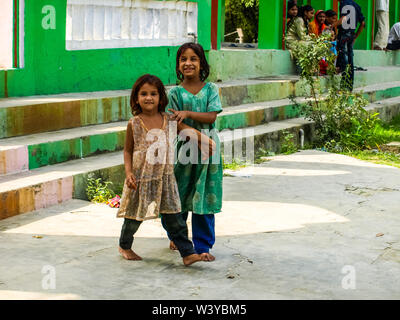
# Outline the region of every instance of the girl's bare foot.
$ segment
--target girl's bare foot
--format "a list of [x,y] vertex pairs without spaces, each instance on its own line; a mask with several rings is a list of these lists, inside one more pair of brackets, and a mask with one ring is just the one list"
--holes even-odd
[[203,260],[201,256],[198,254],[192,254],[183,258],[183,262],[185,266],[188,266],[196,262],[201,261]]
[[172,240],[171,242],[170,240],[170,244],[169,248],[172,250],[178,250],[178,249]]
[[199,255],[201,256],[203,261],[207,261],[210,262],[215,260],[215,257],[209,253],[203,253]]
[[142,258],[133,251],[134,250],[128,249],[123,249],[120,247],[119,246],[119,251],[122,255],[124,259],[129,260],[142,260]]

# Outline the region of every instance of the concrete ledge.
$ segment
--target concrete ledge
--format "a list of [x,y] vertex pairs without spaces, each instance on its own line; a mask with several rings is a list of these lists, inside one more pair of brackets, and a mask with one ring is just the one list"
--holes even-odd
[[[219,51],[213,50],[209,52],[209,61],[211,68],[210,81],[225,81],[235,79],[243,79],[263,76],[280,75],[284,74],[289,75],[295,73],[294,65],[290,57],[289,51],[277,50],[267,50],[259,49],[255,50],[237,49],[231,49],[225,48]],[[366,67],[383,67],[400,65],[400,55],[398,51],[391,51],[387,52],[383,51],[365,50],[355,50],[354,60],[355,66]]]

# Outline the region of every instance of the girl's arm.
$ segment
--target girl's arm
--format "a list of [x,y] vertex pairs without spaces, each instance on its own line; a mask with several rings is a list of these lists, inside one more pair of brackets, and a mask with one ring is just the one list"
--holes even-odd
[[177,111],[173,109],[167,109],[172,112],[173,112],[176,122],[177,120],[179,125],[184,119],[189,118],[195,121],[202,123],[210,123],[208,124],[214,123],[217,117],[218,112],[214,111],[210,112],[203,112],[183,111]]
[[176,108],[168,109],[169,111],[174,113],[174,117],[180,124],[185,118],[189,118],[195,121],[202,123],[206,123],[211,124],[215,122],[218,113],[222,112],[222,104],[219,95],[219,88],[213,83],[209,84],[206,112],[182,111],[177,111]]
[[136,190],[137,184],[136,186],[136,181],[132,171],[132,164],[134,145],[132,122],[133,121],[129,121],[127,126],[125,143],[124,148],[124,162],[127,186]]
[[215,142],[210,138],[206,135],[203,134],[199,131],[183,123],[178,123],[177,128],[179,133],[184,130],[185,132],[184,137],[197,142],[199,148],[203,156],[203,160],[205,160],[209,157],[215,152],[216,146]]

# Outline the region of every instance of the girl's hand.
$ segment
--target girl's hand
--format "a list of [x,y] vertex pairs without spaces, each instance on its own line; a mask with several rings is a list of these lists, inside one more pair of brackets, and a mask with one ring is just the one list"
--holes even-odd
[[127,177],[126,179],[126,183],[128,187],[135,190],[137,189],[137,185],[136,180],[133,174],[134,173],[130,173]]
[[[216,144],[212,139],[208,138],[207,141],[205,138],[205,141],[200,144],[200,149],[202,157],[203,162],[204,161],[206,160],[214,154],[216,150]],[[203,142],[203,139],[202,140]]]
[[170,111],[174,113],[173,118],[174,120],[178,121],[178,124],[180,124],[184,119],[189,118],[190,118],[190,112],[188,111],[179,111],[172,109],[167,109]]

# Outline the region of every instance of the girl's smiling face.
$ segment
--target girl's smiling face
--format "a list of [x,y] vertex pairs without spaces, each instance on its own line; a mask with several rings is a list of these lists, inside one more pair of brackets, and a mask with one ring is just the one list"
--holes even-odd
[[193,78],[200,77],[200,58],[190,47],[183,52],[179,58],[179,71],[183,74],[184,78]]
[[139,104],[141,108],[143,113],[152,113],[156,111],[158,111],[159,102],[160,98],[159,93],[157,87],[148,83],[145,83],[140,89],[138,93],[138,99],[137,103]]

